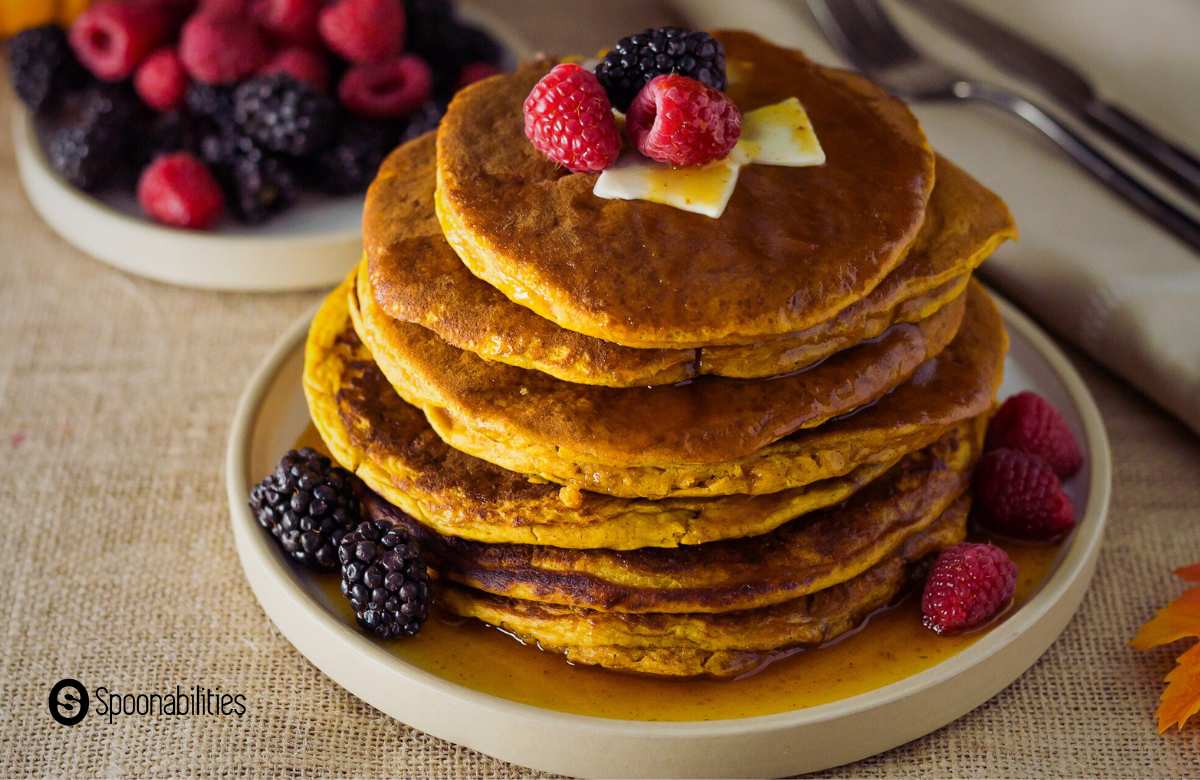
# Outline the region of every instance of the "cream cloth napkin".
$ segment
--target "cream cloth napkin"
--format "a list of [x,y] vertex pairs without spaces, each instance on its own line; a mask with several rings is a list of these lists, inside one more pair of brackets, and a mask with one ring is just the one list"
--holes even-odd
[[[984,278],[1061,337],[1077,345],[1200,432],[1200,258],[1091,179],[1041,135],[1014,118],[985,106],[925,103],[913,106],[933,144],[1006,199],[1022,231],[1020,242],[1004,246],[982,269]],[[1102,95],[1143,116],[1159,131],[1194,150],[1200,150],[1200,50],[1195,37],[1200,27],[1200,4],[1192,0],[1162,0],[1136,5],[1123,0],[1016,0],[987,4],[974,0],[971,4],[1066,58],[1090,77]],[[802,0],[676,0],[676,6],[697,28],[736,27],[752,29],[777,42],[800,48],[819,61],[844,64],[814,25]],[[900,3],[886,5],[921,49],[978,76],[1050,103],[1037,90],[1013,81]]]

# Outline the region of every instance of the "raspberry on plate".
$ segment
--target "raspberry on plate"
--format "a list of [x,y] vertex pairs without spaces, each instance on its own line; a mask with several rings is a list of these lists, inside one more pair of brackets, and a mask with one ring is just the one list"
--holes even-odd
[[620,152],[620,136],[608,97],[595,75],[576,64],[566,63],[554,66],[532,89],[523,104],[525,134],[537,150],[553,161],[575,172],[598,172],[614,164]]
[[1058,410],[1042,397],[1030,391],[1024,391],[1007,399],[990,421],[986,441],[986,449],[1009,448],[1041,457],[1061,479],[1073,476],[1082,467],[1083,457],[1079,445]]
[[126,2],[108,0],[95,5],[83,13],[73,24],[70,31],[70,41],[81,63],[98,78],[110,81],[118,81],[128,77],[149,54],[167,40],[170,35],[174,13],[168,4],[154,0],[133,0]]
[[921,603],[924,625],[939,634],[955,633],[980,626],[999,613],[1011,600],[1014,594],[1017,572],[1016,566],[1002,549],[991,544],[961,543],[942,552],[935,561],[924,587]]
[[678,75],[664,75],[652,79],[634,99],[627,114],[626,129],[635,146],[642,154],[656,161],[682,167],[702,165],[723,158],[732,150],[741,133],[742,117],[737,107],[725,94],[694,79]]
[[329,85],[329,64],[324,54],[302,46],[293,46],[280,50],[259,70],[258,75],[286,74],[299,81],[305,83],[320,92],[327,92]]
[[178,153],[158,157],[142,174],[138,184],[138,201],[147,214],[163,224],[190,229],[206,229],[216,222],[223,210],[223,195],[215,178],[203,163],[188,153]]
[[404,116],[412,112],[428,99],[432,91],[432,74],[428,65],[420,58],[414,55],[404,55],[392,60],[355,66],[347,71],[339,85],[338,96],[343,105],[353,113],[372,118],[394,118]]
[[361,64],[379,62],[395,57],[403,50],[406,25],[404,7],[400,0],[337,0],[321,11],[318,21],[319,33],[330,49],[352,62]]
[[322,5],[322,0],[254,0],[250,7],[250,14],[261,26],[277,39],[291,43],[308,45],[317,43],[319,39],[317,24]]
[[243,17],[198,13],[190,18],[182,28],[179,51],[182,62],[190,75],[198,81],[211,84],[229,84],[240,80],[254,73],[266,63],[270,53],[267,39],[256,26]]
[[171,111],[181,107],[190,80],[176,51],[170,48],[162,48],[153,53],[138,67],[134,79],[134,84],[138,94],[146,104],[160,111]]
[[987,528],[1012,537],[1041,541],[1056,539],[1071,530],[1075,524],[1073,507],[1053,469],[1038,456],[1007,448],[988,451],[981,460],[973,478],[982,522]]

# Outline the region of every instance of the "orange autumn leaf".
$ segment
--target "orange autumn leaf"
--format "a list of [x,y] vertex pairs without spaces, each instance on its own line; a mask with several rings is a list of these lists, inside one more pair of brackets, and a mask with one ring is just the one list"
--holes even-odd
[[1200,712],[1200,643],[1196,643],[1187,651],[1177,659],[1177,665],[1165,678],[1167,685],[1163,693],[1158,709],[1158,729],[1161,734],[1174,725],[1181,729],[1190,717]]
[[[1177,659],[1176,667],[1164,678],[1167,684],[1157,710],[1159,732],[1163,733],[1173,725],[1181,729],[1190,718],[1200,712],[1200,642],[1197,642]],[[1136,649],[1146,650],[1190,637],[1200,637],[1200,586],[1188,590],[1166,607],[1158,611],[1155,616],[1142,627],[1131,643]],[[1178,569],[1177,575],[1188,581],[1200,581],[1200,563]]]

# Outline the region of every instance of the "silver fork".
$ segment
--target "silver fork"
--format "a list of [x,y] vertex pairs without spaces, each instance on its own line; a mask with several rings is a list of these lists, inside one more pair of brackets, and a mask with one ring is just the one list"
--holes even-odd
[[905,99],[943,101],[956,100],[980,102],[1000,108],[1023,119],[1059,146],[1085,170],[1196,251],[1200,253],[1200,223],[1146,187],[1043,107],[1005,89],[969,78],[920,53],[910,44],[876,0],[808,0],[809,8],[829,41],[861,71],[889,91]]

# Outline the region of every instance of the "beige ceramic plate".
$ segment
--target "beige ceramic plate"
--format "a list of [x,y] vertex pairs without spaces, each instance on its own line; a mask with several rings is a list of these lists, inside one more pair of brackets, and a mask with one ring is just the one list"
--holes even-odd
[[[225,219],[215,231],[199,232],[169,229],[145,219],[132,195],[93,197],[67,184],[50,166],[36,138],[31,121],[23,110],[13,111],[12,130],[20,178],[31,203],[51,228],[80,250],[125,271],[167,283],[200,288],[240,291],[277,291],[329,287],[337,284],[361,257],[362,197],[328,198],[306,195],[299,204],[261,226],[246,227]],[[530,49],[509,27],[489,13],[464,4],[462,17],[491,31],[515,59],[528,56]]]
[[981,639],[939,665],[874,691],[807,709],[736,720],[672,723],[611,720],[549,711],[470,690],[401,661],[333,612],[312,577],[288,564],[269,536],[258,526],[245,504],[250,486],[269,471],[309,424],[300,379],[307,318],[295,324],[274,348],[251,381],[238,406],[228,444],[226,479],[236,545],[249,583],[266,613],[295,647],[338,684],[381,711],[430,734],[518,764],[570,775],[639,777],[776,776],[819,770],[867,757],[929,733],[985,702],[1027,670],[1061,633],[1077,609],[1092,576],[1105,525],[1111,482],[1110,454],[1102,421],[1088,390],[1058,348],[1032,322],[1007,303],[999,301],[1012,338],[1003,395],[1032,388],[1061,409],[1087,450],[1085,471],[1071,482],[1072,499],[1083,510],[1080,524],[1040,592]]

